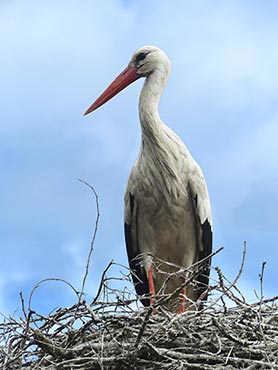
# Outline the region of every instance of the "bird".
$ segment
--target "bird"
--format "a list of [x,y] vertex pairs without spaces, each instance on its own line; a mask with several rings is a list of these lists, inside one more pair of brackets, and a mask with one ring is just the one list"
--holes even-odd
[[[144,307],[153,306],[160,295],[169,299],[164,299],[165,307],[180,313],[194,308],[194,303],[199,299],[206,301],[210,270],[212,249],[212,219],[210,202],[206,182],[202,171],[179,136],[161,120],[158,109],[160,99],[170,74],[171,64],[166,54],[157,46],[145,46],[138,49],[133,55],[128,65],[113,81],[86,111],[84,115],[91,113],[139,78],[145,78],[139,100],[139,118],[141,126],[141,144],[138,156],[132,168],[128,181],[124,198],[124,226],[127,254],[135,288]],[[206,263],[202,270],[197,268],[204,259]]]

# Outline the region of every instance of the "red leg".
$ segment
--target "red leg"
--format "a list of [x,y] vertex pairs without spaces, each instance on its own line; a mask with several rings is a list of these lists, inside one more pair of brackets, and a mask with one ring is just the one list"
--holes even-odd
[[155,289],[153,277],[152,270],[152,266],[150,266],[150,267],[147,274],[148,283],[149,287],[149,291],[151,295],[150,301],[150,305],[153,305],[154,301],[155,293]]
[[[185,299],[186,293],[186,287],[183,287],[180,293],[180,303],[178,311],[178,313],[182,313],[185,312],[185,305],[186,297]],[[184,280],[183,278],[182,284],[185,284],[186,282],[185,278]]]

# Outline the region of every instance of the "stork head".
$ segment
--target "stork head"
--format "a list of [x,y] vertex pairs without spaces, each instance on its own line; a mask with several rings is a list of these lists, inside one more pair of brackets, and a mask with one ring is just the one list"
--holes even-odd
[[142,77],[147,77],[156,71],[160,72],[164,75],[168,76],[170,69],[170,64],[169,60],[166,55],[162,50],[157,47],[153,46],[144,46],[136,51],[133,55],[131,60],[128,65],[115,79],[107,88],[97,99],[86,111],[84,114],[85,116],[95,110],[104,104],[130,84],[136,80]]
[[141,77],[147,77],[155,71],[160,70],[166,70],[168,75],[170,68],[170,64],[169,60],[164,52],[159,48],[155,46],[144,46],[136,51],[132,57],[131,61],[128,65],[129,68],[136,68],[136,73]]

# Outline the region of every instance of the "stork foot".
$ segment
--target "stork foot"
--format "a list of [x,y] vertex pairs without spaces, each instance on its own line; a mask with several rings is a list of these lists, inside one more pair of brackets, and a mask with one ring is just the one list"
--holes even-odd
[[[180,314],[185,312],[185,308],[186,294],[186,287],[183,287],[180,293],[180,303],[178,311],[179,315]],[[187,283],[185,282],[187,281],[183,279],[182,285],[183,284]]]
[[150,305],[153,305],[154,303],[155,293],[155,289],[153,277],[153,272],[152,274],[153,270],[151,265],[148,271],[147,276],[149,288],[150,296],[151,294],[150,301]]

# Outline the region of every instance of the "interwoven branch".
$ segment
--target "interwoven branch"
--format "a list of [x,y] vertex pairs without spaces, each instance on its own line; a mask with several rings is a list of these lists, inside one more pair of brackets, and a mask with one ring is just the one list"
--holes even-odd
[[[222,369],[278,369],[278,310],[275,302],[278,297],[259,301],[255,304],[249,304],[238,298],[234,299],[235,307],[229,308],[221,306],[215,295],[220,293],[223,301],[231,300],[239,295],[238,288],[223,285],[224,277],[218,268],[219,283],[212,288],[210,299],[201,311],[192,311],[179,315],[170,312],[162,307],[142,309],[137,308],[138,299],[127,290],[120,291],[110,288],[109,283],[114,280],[107,275],[109,268],[102,278],[97,298],[90,304],[84,300],[71,307],[58,309],[47,317],[30,310],[21,319],[10,318],[0,325],[2,340],[0,350],[0,368],[4,370],[17,369],[65,370],[72,369]],[[108,297],[102,301],[100,297]]]
[[[186,312],[180,315],[167,311],[163,304],[172,298],[162,293],[157,295],[154,306],[149,308],[140,308],[139,298],[127,288],[113,288],[113,283],[122,280],[122,286],[128,279],[131,283],[131,275],[128,268],[125,276],[122,272],[120,277],[109,276],[110,267],[116,264],[112,260],[103,272],[97,294],[91,303],[83,299],[85,286],[87,278],[99,220],[99,210],[97,194],[89,184],[83,181],[91,189],[95,196],[97,208],[97,217],[81,289],[77,289],[65,280],[51,278],[40,281],[32,290],[26,309],[24,297],[20,294],[23,318],[8,317],[0,325],[0,370],[60,370],[147,369],[165,369],[169,370],[194,369],[207,370],[212,369],[225,370],[240,369],[278,369],[278,307],[276,303],[278,296],[266,299],[263,295],[263,278],[265,263],[263,263],[260,278],[260,296],[257,303],[249,304],[239,290],[237,283],[242,273],[246,251],[245,244],[241,265],[235,279],[231,282],[225,277],[219,267],[215,268],[217,279],[207,290],[209,298],[205,304],[195,303],[196,310]],[[64,284],[75,292],[77,303],[70,307],[56,309],[46,316],[32,310],[32,298],[39,285],[55,281]],[[187,283],[194,284],[195,277],[193,273]],[[192,265],[188,270],[194,270]],[[118,265],[122,270],[124,266]],[[171,279],[170,275],[165,279]]]

